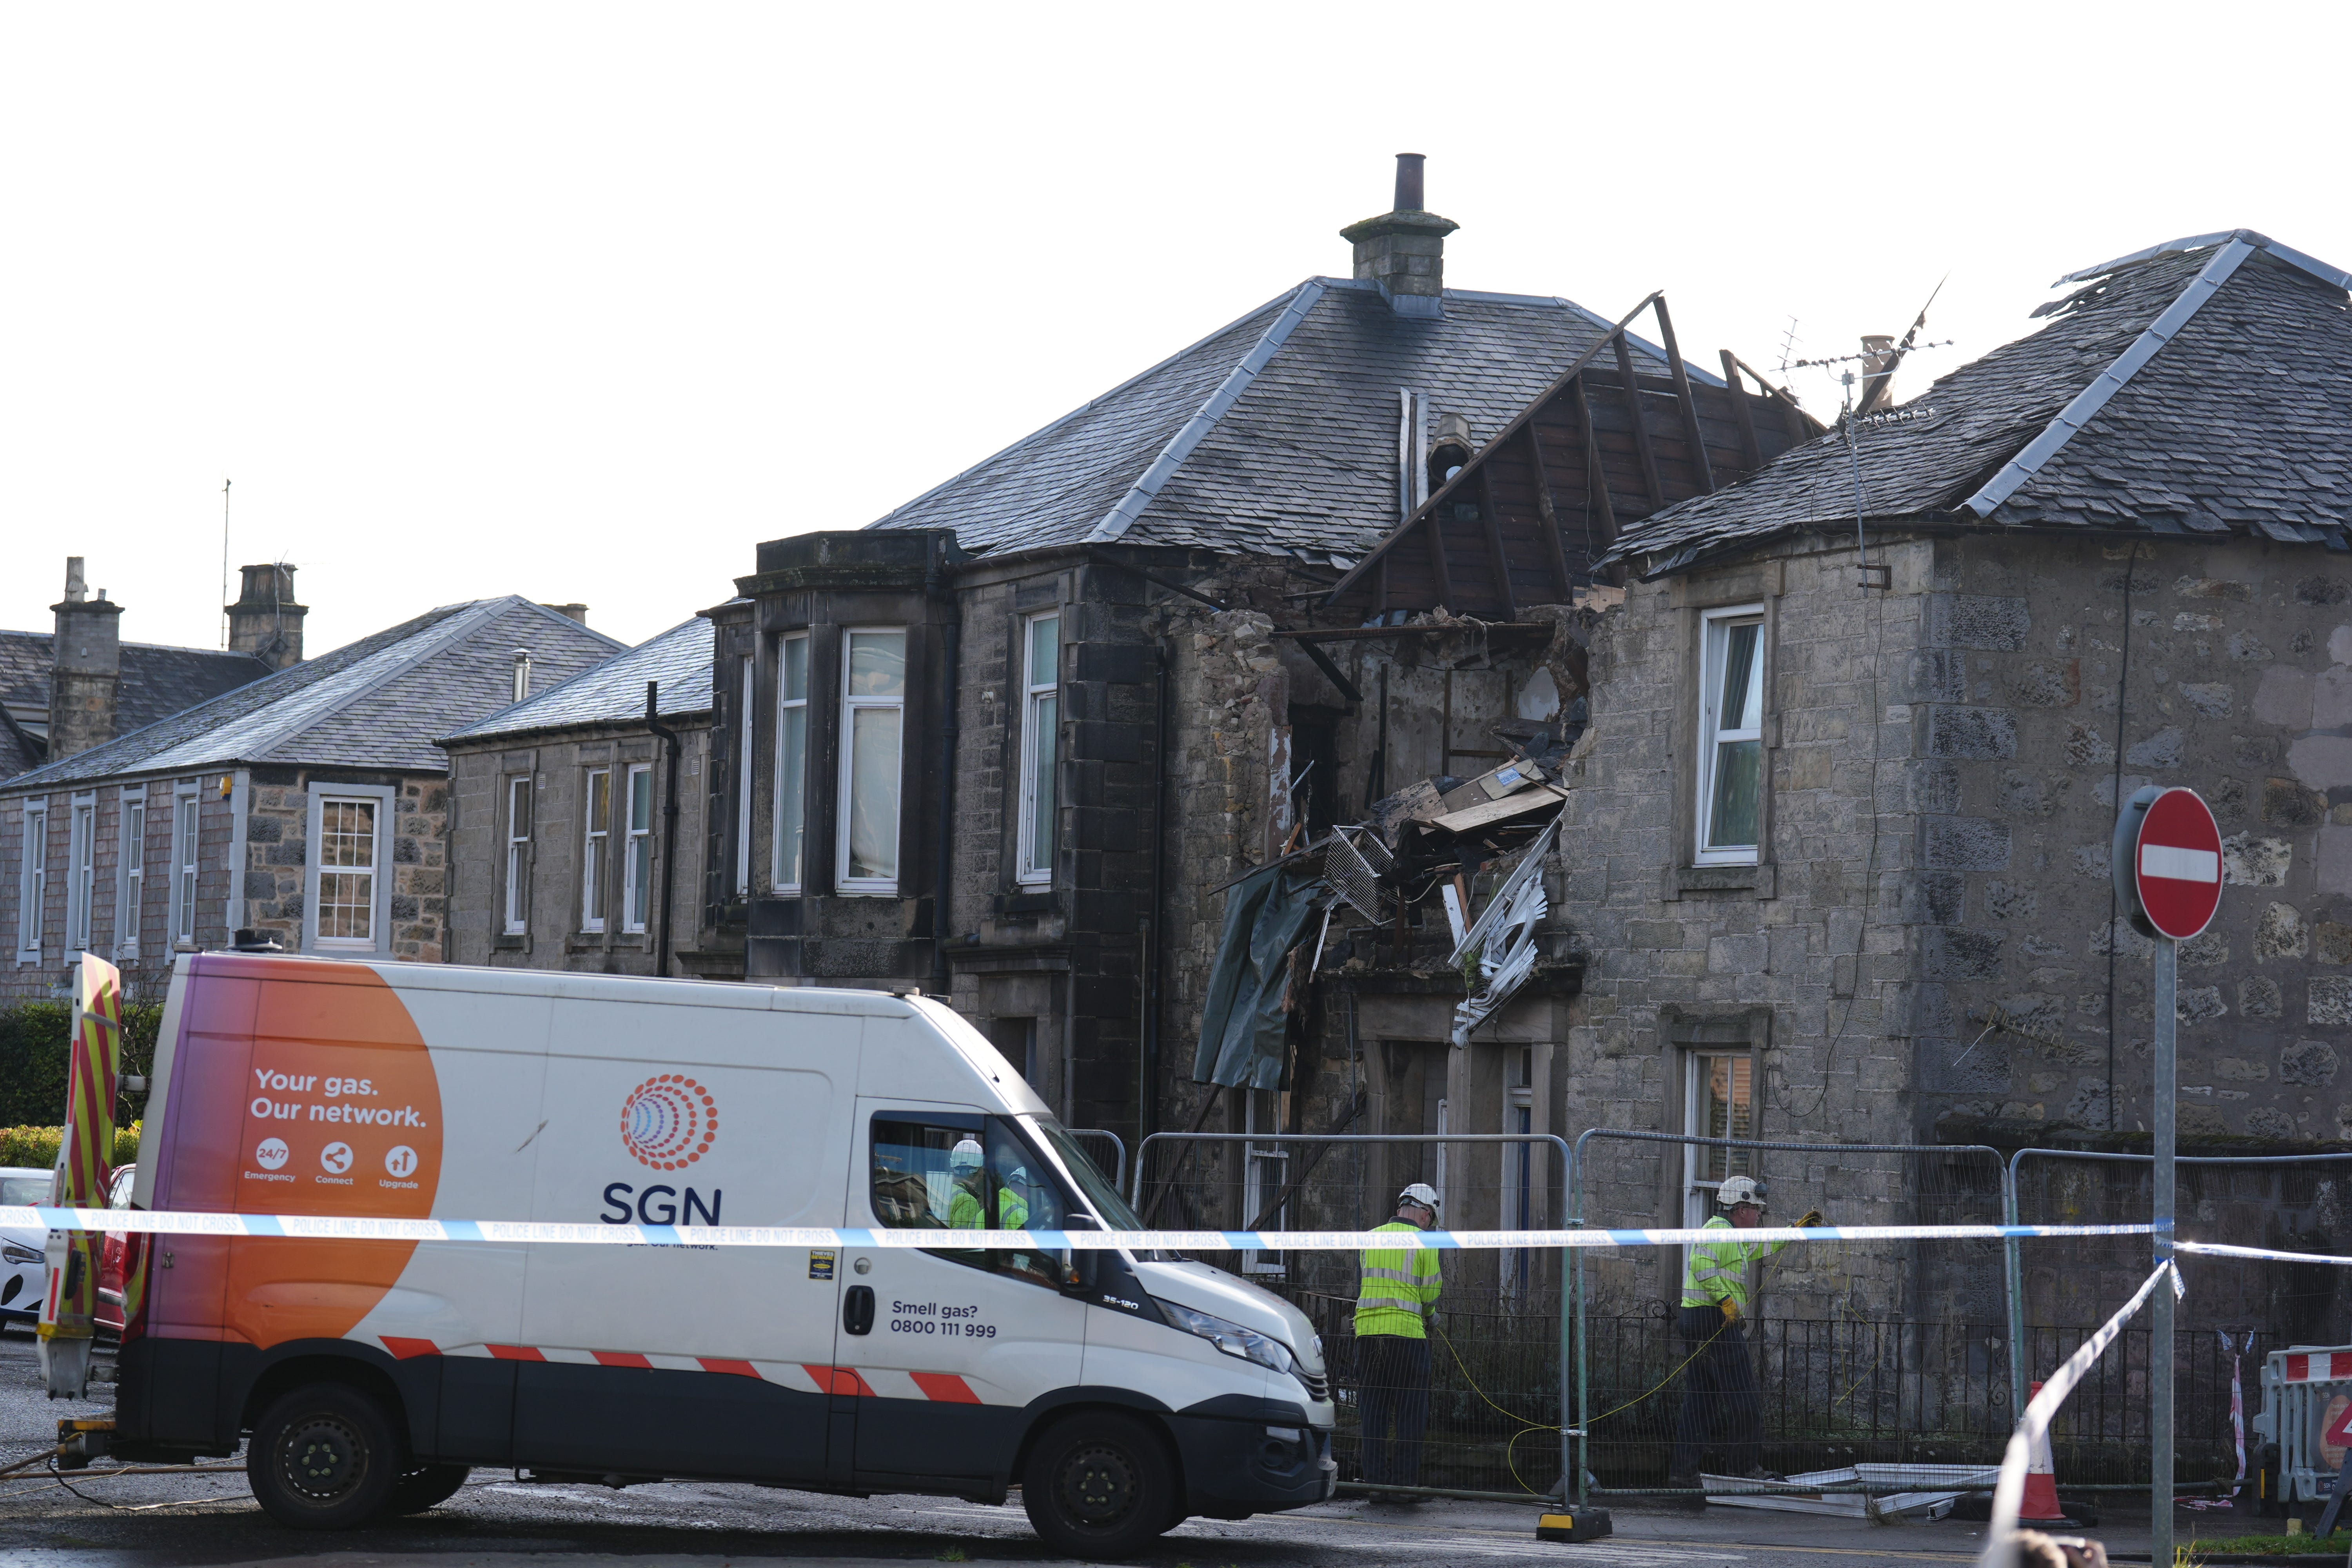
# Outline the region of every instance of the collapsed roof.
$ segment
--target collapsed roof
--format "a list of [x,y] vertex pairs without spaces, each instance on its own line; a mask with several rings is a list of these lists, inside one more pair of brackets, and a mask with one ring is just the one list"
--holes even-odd
[[1795,531],[1854,527],[1858,468],[1862,513],[1879,522],[1907,520],[1974,529],[2074,531],[2171,535],[2250,535],[2344,551],[2352,513],[2352,275],[2242,228],[2173,241],[2067,275],[2071,292],[2034,311],[2049,324],[1947,375],[1899,410],[1857,422],[1852,451],[1843,427],[1798,447],[1738,485],[1684,502],[1622,531],[1612,554],[1648,576],[1678,569],[1706,555]]

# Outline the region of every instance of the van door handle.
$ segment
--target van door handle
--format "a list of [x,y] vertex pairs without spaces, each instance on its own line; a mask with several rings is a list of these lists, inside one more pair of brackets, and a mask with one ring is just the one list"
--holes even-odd
[[845,1331],[851,1335],[865,1335],[871,1331],[875,1315],[875,1297],[871,1287],[854,1286],[849,1288],[845,1297],[843,1320]]

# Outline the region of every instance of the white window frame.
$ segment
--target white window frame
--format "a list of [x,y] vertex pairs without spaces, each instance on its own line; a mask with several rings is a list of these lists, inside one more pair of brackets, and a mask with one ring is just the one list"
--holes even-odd
[[[512,936],[527,934],[531,870],[531,836],[536,825],[535,773],[504,774],[506,788],[504,809],[504,886],[502,889],[502,934]],[[517,832],[517,800],[522,801],[522,831]]]
[[[606,931],[609,921],[602,892],[609,873],[613,802],[610,765],[585,769],[582,781],[583,858],[580,931],[584,934],[601,934]],[[597,782],[600,778],[604,781],[604,821],[599,824],[594,812]]]
[[751,889],[751,842],[752,779],[753,704],[755,690],[755,660],[747,655],[740,659],[739,730],[735,785],[737,810],[734,893],[747,896]]
[[125,789],[121,796],[118,835],[118,865],[115,912],[114,950],[118,961],[138,958],[143,914],[144,841],[147,802],[144,785]]
[[47,879],[47,853],[48,803],[44,797],[26,800],[22,837],[24,856],[19,882],[18,963],[38,964],[42,957]]
[[[845,627],[841,647],[839,752],[837,779],[835,892],[852,896],[897,896],[899,878],[852,878],[849,871],[853,813],[854,714],[863,710],[897,710],[900,715],[898,777],[891,781],[893,805],[891,835],[894,842],[904,830],[904,785],[908,740],[905,689],[897,697],[853,697],[850,692],[853,639],[860,635],[892,634],[902,638],[902,648],[910,648],[912,640],[903,625]],[[907,668],[906,686],[912,687],[913,671],[910,661]]]
[[[802,892],[807,874],[807,774],[810,703],[808,686],[812,641],[805,631],[784,635],[779,641],[777,668],[779,695],[772,840],[772,888],[777,893],[796,896]],[[800,696],[794,697],[788,674],[795,644],[801,659]],[[798,844],[798,853],[788,865],[787,842]],[[789,754],[797,737],[797,763]]]
[[68,871],[66,951],[68,957],[90,949],[94,921],[97,803],[95,792],[70,796]]
[[[1283,1192],[1287,1179],[1290,1146],[1279,1143],[1257,1144],[1245,1142],[1242,1225],[1253,1224],[1268,1198]],[[1280,1131],[1280,1095],[1275,1090],[1243,1089],[1245,1134]],[[1286,1256],[1278,1250],[1241,1250],[1238,1266],[1243,1275],[1279,1279],[1286,1276]],[[1286,1229],[1291,1205],[1286,1199],[1263,1227],[1272,1232]]]
[[[1044,844],[1037,843],[1037,810],[1040,784],[1051,791],[1058,782],[1059,675],[1062,611],[1058,608],[1027,616],[1021,621],[1022,699],[1018,812],[1016,837],[1016,880],[1023,885],[1047,886],[1053,880],[1056,847],[1053,824],[1048,823]],[[1054,668],[1040,672],[1034,666],[1034,650],[1037,626],[1046,620],[1055,622]]]
[[[1733,1064],[1733,1087],[1746,1081],[1748,1135],[1753,1138],[1756,1125],[1756,1063],[1750,1047],[1735,1044],[1716,1047],[1685,1048],[1685,1125],[1687,1137],[1714,1137],[1705,1121],[1703,1087],[1716,1061],[1727,1060]],[[1715,1197],[1724,1179],[1735,1174],[1753,1174],[1753,1151],[1724,1150],[1696,1143],[1684,1143],[1685,1224],[1692,1228],[1703,1226],[1717,1210]],[[1708,1174],[1713,1159],[1722,1155],[1721,1174]],[[1724,1136],[1738,1136],[1729,1127]]]
[[[622,868],[621,929],[627,933],[645,933],[652,909],[653,856],[653,765],[646,762],[626,765],[622,792],[616,804],[622,814]],[[644,826],[638,826],[636,807],[641,790],[646,808]]]
[[[1762,833],[1764,772],[1760,754],[1765,678],[1769,654],[1764,629],[1764,605],[1753,604],[1705,611],[1701,617],[1699,697],[1694,812],[1694,863],[1697,865],[1753,865],[1759,862],[1759,845],[1717,847],[1710,842],[1718,748],[1725,743],[1750,741],[1759,742],[1759,838]],[[1744,625],[1757,626],[1756,665],[1750,676],[1750,705],[1756,711],[1757,724],[1734,728],[1719,728],[1722,677],[1732,628]]]
[[173,797],[171,935],[173,946],[194,946],[198,918],[196,891],[200,868],[201,826],[201,796],[197,784],[191,782],[176,786]]
[[[390,952],[390,889],[394,873],[389,851],[394,796],[394,787],[341,784],[311,784],[309,788],[306,890],[303,919],[303,951],[316,952],[347,954]],[[356,802],[372,805],[373,831],[368,871],[372,879],[370,931],[368,938],[322,937],[320,932],[324,812],[328,805]],[[339,873],[353,868],[337,868]]]

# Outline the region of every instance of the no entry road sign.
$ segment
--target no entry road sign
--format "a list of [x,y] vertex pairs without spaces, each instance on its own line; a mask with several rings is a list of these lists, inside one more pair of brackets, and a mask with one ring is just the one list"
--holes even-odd
[[2184,942],[2202,932],[2216,913],[2222,882],[2221,845],[2218,826],[2209,807],[2192,789],[2148,787],[2137,792],[2118,819],[2114,844],[2116,890],[2138,926],[2149,933]]

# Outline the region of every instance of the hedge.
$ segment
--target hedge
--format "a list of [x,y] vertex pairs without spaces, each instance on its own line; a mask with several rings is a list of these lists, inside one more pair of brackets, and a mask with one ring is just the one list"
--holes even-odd
[[[24,1125],[0,1128],[0,1166],[54,1168],[62,1138],[61,1126]],[[110,1168],[118,1168],[136,1162],[142,1124],[136,1121],[116,1129]]]
[[[67,1117],[68,1061],[73,1007],[65,1002],[27,1001],[0,1008],[0,1127],[61,1125]],[[122,1073],[145,1074],[152,1064],[161,1019],[161,1006],[152,1003],[126,1006]],[[129,1121],[142,1112],[144,1096],[125,1094],[117,1108],[118,1121]]]

